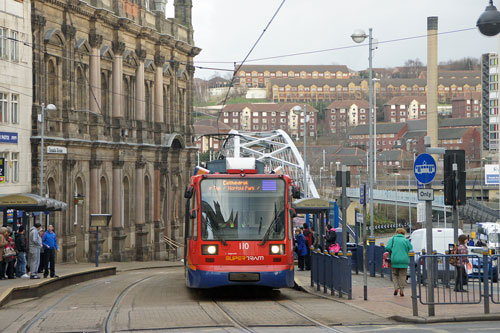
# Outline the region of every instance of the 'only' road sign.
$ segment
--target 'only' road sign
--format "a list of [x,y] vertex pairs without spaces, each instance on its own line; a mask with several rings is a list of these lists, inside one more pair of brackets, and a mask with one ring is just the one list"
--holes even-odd
[[436,172],[436,163],[434,159],[431,155],[425,153],[419,155],[416,159],[414,163],[414,174],[417,180],[423,184],[427,184],[431,182],[435,178]]

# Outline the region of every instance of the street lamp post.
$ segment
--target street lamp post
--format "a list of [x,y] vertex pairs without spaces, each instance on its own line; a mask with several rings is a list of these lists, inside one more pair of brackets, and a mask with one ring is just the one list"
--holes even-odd
[[410,173],[408,173],[408,202],[409,220],[409,232],[411,236],[412,228],[412,216],[411,205],[410,198],[411,194]]
[[[374,112],[373,120],[374,146],[374,165],[373,163],[374,169],[374,183],[377,184],[377,157],[376,155],[378,150],[377,145],[377,104],[376,99],[377,101],[376,83],[375,86],[373,90],[373,101],[374,99],[373,107],[374,109],[373,114]],[[381,80],[377,78],[373,78],[371,81],[376,82]]]
[[[303,169],[304,190],[304,194],[306,198],[308,195],[307,177],[306,160],[306,135],[307,131],[306,127],[307,121],[307,113],[306,104],[304,104],[303,109],[304,130],[303,134],[304,138],[304,151],[303,162],[304,160]],[[297,115],[299,116],[302,110],[302,108],[298,105],[294,107],[293,107],[292,111]],[[298,123],[300,124],[300,120]],[[300,125],[299,128],[300,130]]]
[[[44,122],[45,116],[45,111],[46,109],[52,111],[56,110],[56,108],[54,104],[48,104],[46,107],[44,103],[42,103],[41,106],[41,150],[40,148],[41,154],[40,175],[40,188],[39,192],[41,197],[43,197],[44,191],[44,130],[45,126]],[[42,214],[40,211],[40,222],[42,225]]]
[[371,110],[373,109],[373,75],[372,60],[373,46],[372,28],[369,28],[369,32],[368,36],[363,30],[356,30],[351,36],[354,42],[358,43],[362,43],[368,37],[369,41],[369,111],[370,109],[369,116],[369,194],[370,216],[370,238],[374,238],[374,222],[373,209],[374,211],[373,202],[373,144],[373,125],[372,114]]

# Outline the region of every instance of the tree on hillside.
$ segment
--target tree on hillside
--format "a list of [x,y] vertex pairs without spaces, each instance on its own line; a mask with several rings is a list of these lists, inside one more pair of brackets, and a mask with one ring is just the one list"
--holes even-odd
[[447,60],[449,61],[439,63],[439,68],[445,70],[479,70],[480,68],[480,61],[478,58],[468,57],[464,57],[464,58],[457,60]]

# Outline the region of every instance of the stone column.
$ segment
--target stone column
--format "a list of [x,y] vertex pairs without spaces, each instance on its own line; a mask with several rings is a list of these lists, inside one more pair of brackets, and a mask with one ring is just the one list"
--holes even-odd
[[138,58],[139,63],[136,72],[136,120],[145,121],[145,94],[144,71],[144,63],[146,56],[146,50],[139,49],[135,51]]
[[118,41],[112,41],[112,47],[114,54],[112,68],[112,97],[113,95],[112,104],[112,117],[116,117],[118,118],[123,117],[123,112],[121,107],[122,93],[122,55],[125,49],[125,43]]
[[165,56],[160,55],[158,51],[154,59],[156,68],[155,75],[155,95],[154,118],[154,123],[163,123],[163,66],[165,62]]
[[113,241],[112,245],[113,261],[123,261],[126,257],[124,253],[126,235],[125,235],[122,218],[122,202],[123,198],[122,189],[122,170],[124,162],[119,160],[113,161],[112,206],[112,227]]
[[94,159],[90,161],[90,214],[97,214],[100,212],[99,201],[99,179],[98,172],[102,162]]
[[100,71],[101,67],[100,56],[100,47],[103,40],[103,36],[98,34],[93,30],[89,35],[89,41],[91,48],[90,63],[89,92],[89,101],[90,111],[97,114],[102,113],[100,112],[101,102],[101,86]]
[[[162,198],[165,198],[166,190],[166,185],[161,186],[161,180],[167,181],[166,180],[167,169],[165,164],[155,163],[154,180],[154,227],[153,244],[154,260],[166,260],[166,250],[163,238],[165,226],[161,217],[161,203]],[[167,212],[165,211],[162,213],[167,214]]]
[[146,261],[151,259],[150,248],[147,243],[148,228],[145,224],[145,196],[150,194],[144,192],[144,168],[146,163],[141,160],[136,162],[136,191],[135,196],[136,214],[135,218],[136,222],[136,260],[141,261]]

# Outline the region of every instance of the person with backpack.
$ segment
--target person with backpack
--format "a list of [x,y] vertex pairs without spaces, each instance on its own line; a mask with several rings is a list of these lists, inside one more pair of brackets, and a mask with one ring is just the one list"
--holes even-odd
[[398,290],[401,297],[404,297],[404,289],[406,285],[407,271],[410,262],[409,255],[409,251],[413,249],[413,247],[409,240],[405,236],[405,229],[401,228],[398,228],[395,235],[390,239],[385,247],[385,250],[390,253],[390,261],[392,269],[392,278],[394,286],[394,295],[398,295]]
[[305,257],[305,270],[310,270],[311,268],[311,247],[314,243],[314,235],[309,229],[308,223],[304,223],[303,225],[304,231],[303,229],[303,234],[306,241],[307,251],[307,253]]

